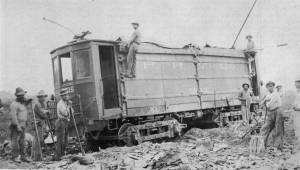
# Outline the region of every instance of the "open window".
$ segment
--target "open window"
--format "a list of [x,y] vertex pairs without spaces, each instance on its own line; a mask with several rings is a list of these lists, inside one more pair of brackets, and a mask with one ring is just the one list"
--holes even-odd
[[56,58],[53,58],[53,63],[54,77],[54,82],[55,86],[59,85],[60,80],[59,67],[59,62],[58,57],[54,57]]
[[59,56],[60,60],[61,68],[61,76],[62,84],[67,83],[73,81],[72,62],[71,58],[70,53],[67,53]]
[[118,92],[116,74],[116,70],[114,56],[114,51],[113,46],[99,46],[99,50],[101,69],[101,73],[104,95],[103,93],[104,104],[104,108],[107,109],[115,108],[119,107]]
[[80,50],[82,51],[77,51],[73,53],[76,63],[76,79],[80,79],[87,78],[90,76],[90,66],[89,51],[87,50]]

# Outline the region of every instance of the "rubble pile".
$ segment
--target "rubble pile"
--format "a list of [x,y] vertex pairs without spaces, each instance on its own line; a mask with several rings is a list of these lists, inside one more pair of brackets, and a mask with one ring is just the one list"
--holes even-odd
[[291,149],[292,148],[291,144],[286,143],[282,152],[272,148],[259,155],[254,155],[250,154],[247,142],[241,142],[240,136],[241,132],[237,133],[233,129],[236,128],[232,126],[228,128],[202,129],[192,129],[185,134],[181,139],[173,142],[154,143],[150,142],[146,142],[136,146],[130,147],[113,147],[105,149],[101,149],[97,152],[87,154],[89,160],[89,164],[85,164],[78,159],[71,158],[67,156],[62,161],[48,165],[42,164],[39,166],[45,168],[80,169],[105,169],[116,170],[120,169],[124,170],[135,169],[166,169],[170,170],[211,169],[242,169],[275,168],[286,167],[284,160],[290,157]]

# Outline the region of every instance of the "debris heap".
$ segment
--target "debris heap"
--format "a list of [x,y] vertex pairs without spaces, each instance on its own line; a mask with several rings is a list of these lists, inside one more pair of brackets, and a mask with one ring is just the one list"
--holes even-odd
[[[288,166],[283,162],[290,157],[292,145],[288,143],[285,143],[284,150],[280,151],[271,148],[259,155],[252,155],[249,151],[249,139],[241,139],[242,132],[238,131],[233,126],[228,128],[202,129],[191,129],[179,140],[172,142],[154,143],[150,142],[146,142],[136,146],[130,147],[113,147],[105,149],[101,149],[97,152],[87,154],[89,160],[83,161],[78,158],[74,159],[74,155],[65,157],[62,161],[47,165],[42,163],[39,167],[46,168],[81,169],[107,169],[114,170],[123,169],[121,170],[138,169],[140,170],[145,169],[149,170],[152,169],[185,170],[202,169],[246,169],[271,168],[282,168]],[[289,168],[295,168],[295,165],[289,165]]]

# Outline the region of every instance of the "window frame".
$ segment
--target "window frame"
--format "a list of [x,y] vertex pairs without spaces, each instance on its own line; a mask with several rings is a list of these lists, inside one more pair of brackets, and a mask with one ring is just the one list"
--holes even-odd
[[[57,87],[61,85],[61,74],[60,61],[59,56],[56,56],[52,58],[52,62],[53,76],[54,86]],[[54,65],[58,65],[57,66],[57,72],[55,72],[55,68],[56,66]],[[57,61],[57,63],[55,64],[55,61]]]
[[[70,50],[69,52],[63,53],[57,56],[59,60],[60,77],[60,85],[62,86],[66,84],[71,84],[73,83],[75,79],[73,78],[75,78],[74,75],[74,63],[72,55],[72,53]],[[62,67],[61,58],[68,58],[66,57],[62,57],[68,54],[69,54],[71,62],[71,69],[72,75],[71,73],[72,79],[73,80],[66,82],[64,82],[63,80],[62,69],[63,71]]]
[[[90,48],[88,47],[89,48],[84,48],[73,50],[72,53],[71,53],[74,60],[74,76],[76,81],[80,81],[89,80],[91,79],[93,75],[92,62],[92,58],[91,53],[92,55]],[[84,51],[88,52],[88,56],[89,62],[88,66],[89,72],[89,76],[83,77],[78,77],[77,74],[77,62],[78,64],[77,55],[76,57],[75,53],[80,52],[81,52]]]

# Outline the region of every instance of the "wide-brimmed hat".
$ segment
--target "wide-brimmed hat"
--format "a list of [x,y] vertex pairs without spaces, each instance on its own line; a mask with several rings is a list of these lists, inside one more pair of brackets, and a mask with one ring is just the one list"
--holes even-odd
[[242,86],[243,88],[246,84],[249,88],[250,87],[249,83],[243,83]]
[[270,81],[266,83],[266,87],[269,86],[275,86],[275,83],[271,81]]
[[20,87],[18,87],[17,89],[16,87],[15,96],[19,96],[24,95],[28,92],[26,91],[25,91]]
[[37,97],[47,97],[48,95],[43,91],[45,90],[40,90],[37,95]]
[[139,26],[139,23],[137,22],[133,22],[130,24]]
[[253,36],[251,35],[247,35],[246,38],[251,37],[249,38],[253,38]]
[[61,89],[60,94],[61,96],[69,94],[69,93],[68,89]]

